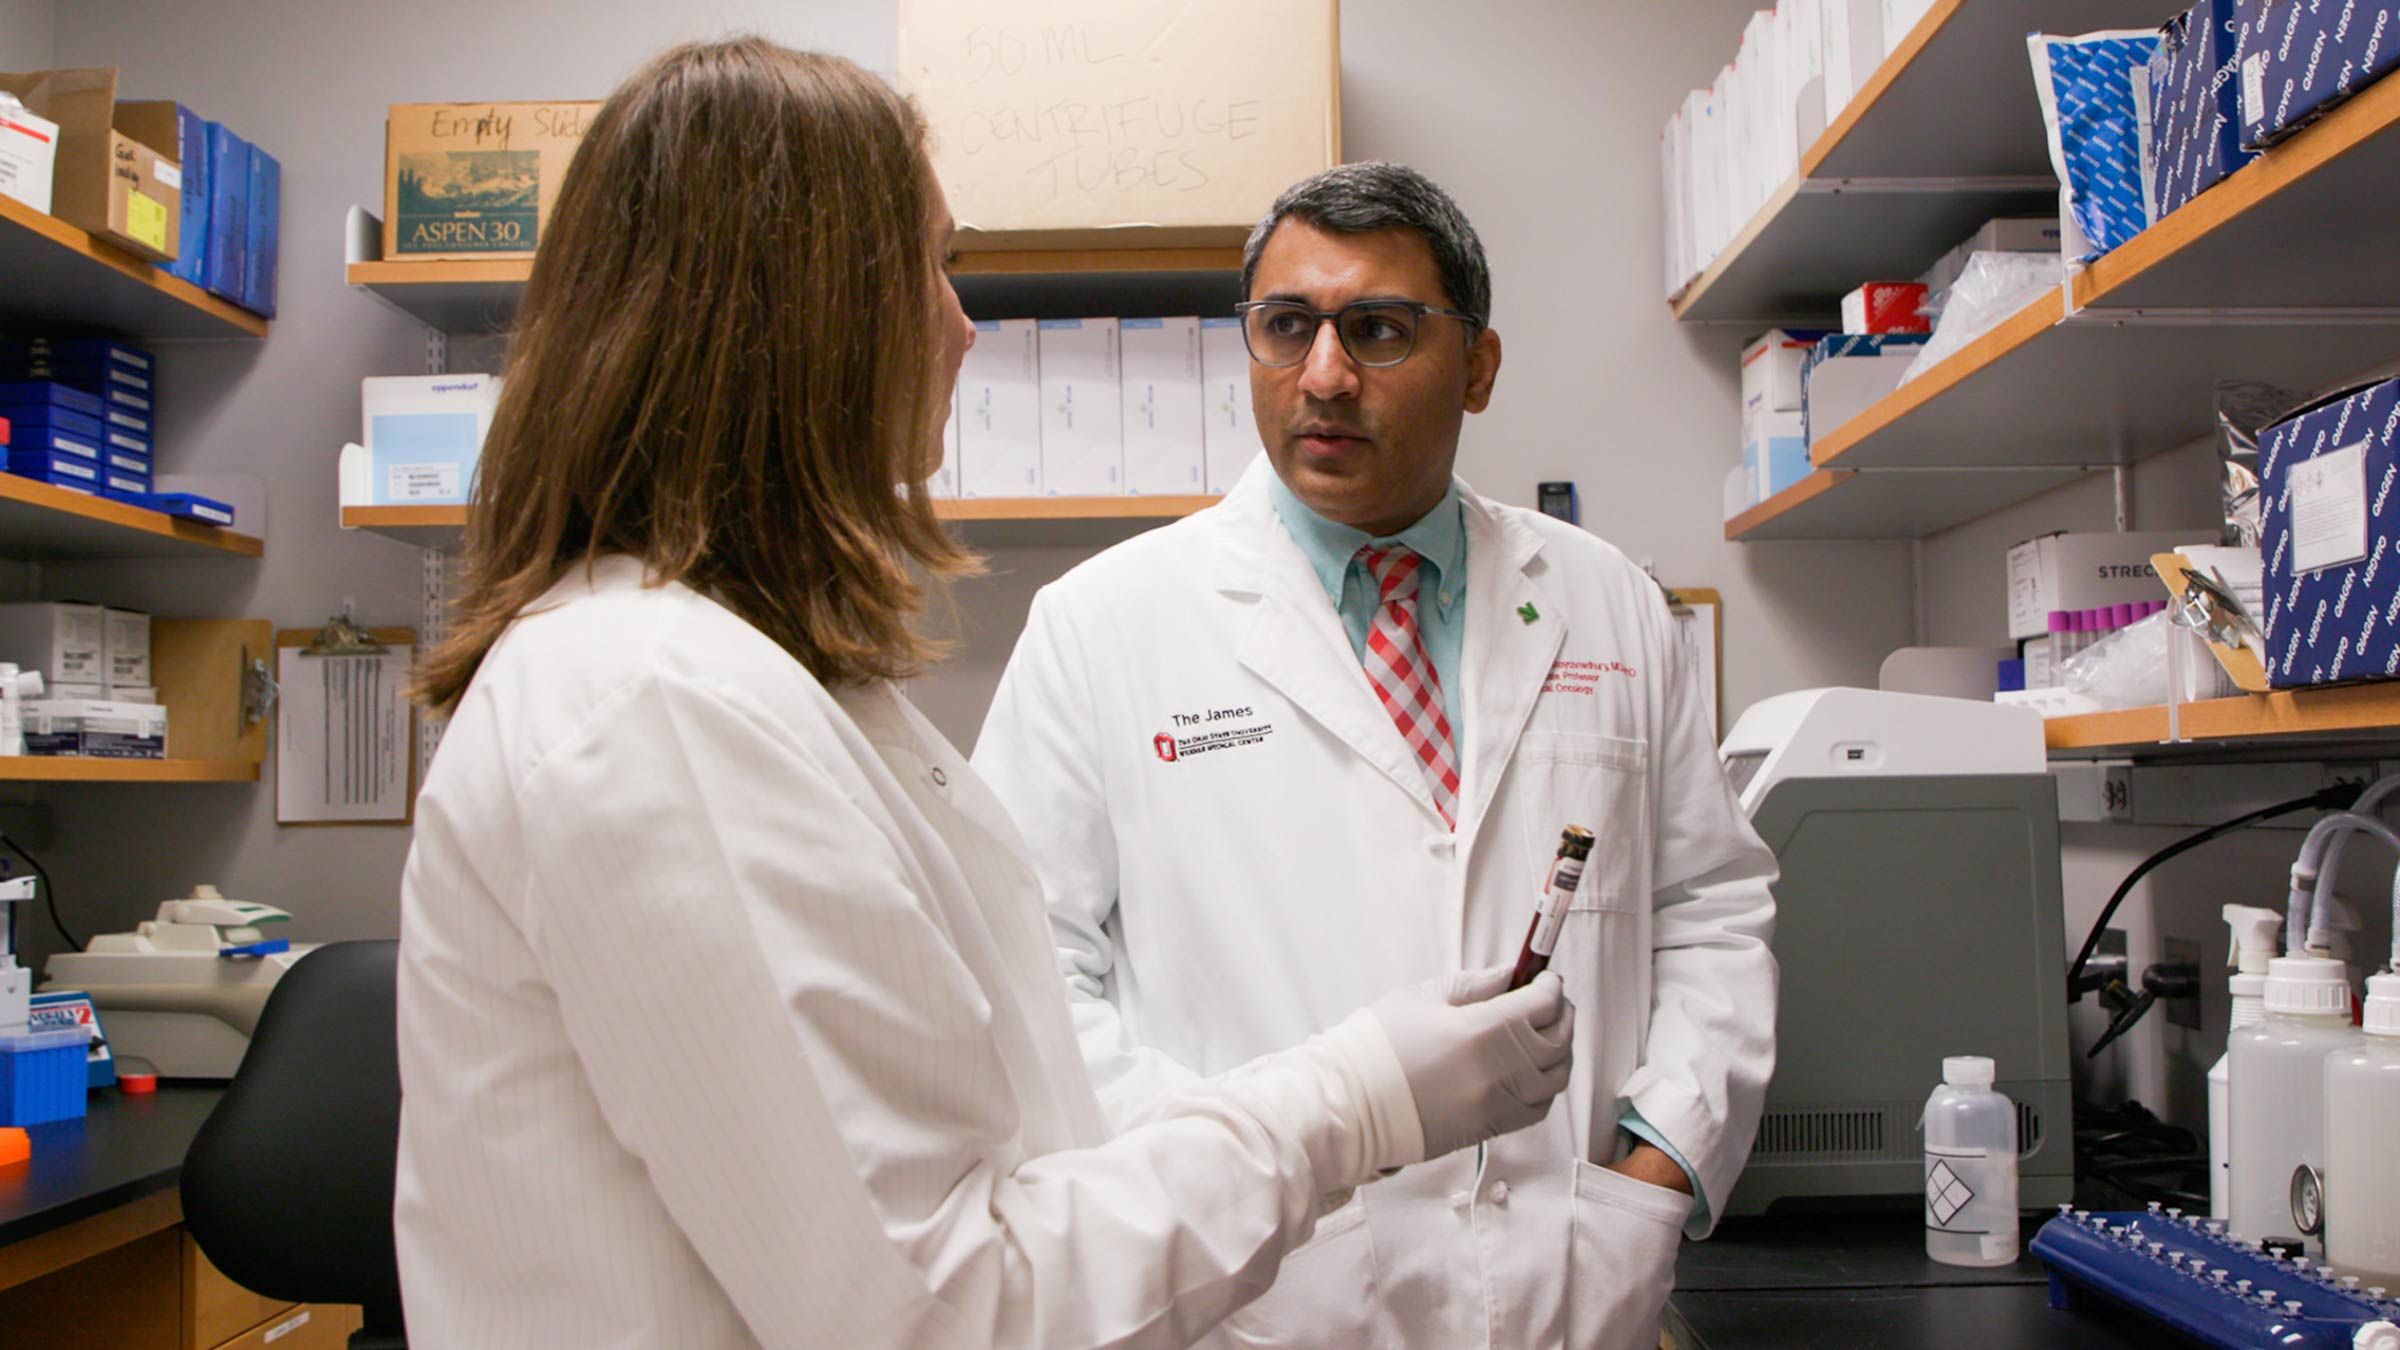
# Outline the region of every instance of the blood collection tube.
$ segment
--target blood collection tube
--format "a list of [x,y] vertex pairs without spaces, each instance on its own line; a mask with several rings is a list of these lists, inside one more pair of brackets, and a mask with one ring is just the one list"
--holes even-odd
[[1565,826],[1537,903],[1537,909],[1507,988],[1520,989],[1546,969],[1555,949],[1556,941],[1594,843],[1594,834],[1580,826]]

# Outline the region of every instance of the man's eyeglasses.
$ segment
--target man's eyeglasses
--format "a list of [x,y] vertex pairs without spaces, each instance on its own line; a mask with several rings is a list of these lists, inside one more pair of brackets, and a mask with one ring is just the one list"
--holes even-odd
[[1484,325],[1471,314],[1412,301],[1394,300],[1361,300],[1327,312],[1291,300],[1244,301],[1235,306],[1249,353],[1258,363],[1271,367],[1289,367],[1303,362],[1314,344],[1320,324],[1331,322],[1346,353],[1362,367],[1396,366],[1412,355],[1423,316],[1436,315],[1460,321],[1476,332]]

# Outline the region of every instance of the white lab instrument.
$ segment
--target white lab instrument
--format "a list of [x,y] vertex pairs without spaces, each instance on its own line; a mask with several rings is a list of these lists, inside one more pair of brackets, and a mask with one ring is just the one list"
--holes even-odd
[[2014,1263],[2019,1250],[2017,1110],[2011,1099],[1994,1089],[1996,1070],[1993,1059],[1979,1056],[1956,1056],[1943,1059],[1943,1082],[1928,1098],[1921,1121],[1924,1137],[1926,1250],[1931,1259],[1957,1266],[1988,1267]]
[[35,897],[35,878],[24,877],[0,881],[0,1038],[25,1035],[29,1031],[30,973],[16,961],[10,905],[28,903]]
[[266,936],[261,926],[289,921],[289,912],[270,906],[228,899],[206,884],[196,887],[191,898],[162,902],[156,918],[139,924],[135,932],[95,935],[84,951],[53,955],[42,991],[87,991],[104,1018],[116,1053],[151,1061],[161,1078],[230,1078],[239,1066],[272,987],[289,967],[314,947]]
[[2325,1255],[2331,1266],[2366,1283],[2400,1288],[2400,1157],[2393,1149],[2392,1134],[2400,1125],[2400,973],[2386,971],[2367,980],[2363,1039],[2356,1045],[2330,1053],[2325,1066],[2326,1141],[2324,1183]]
[[2269,962],[2264,995],[2265,1017],[2229,1038],[2231,1195],[2228,1216],[2232,1236],[2244,1241],[2283,1237],[2302,1238],[2311,1257],[2323,1256],[2321,1195],[2324,1155],[2324,1070],[2328,1055],[2356,1044],[2359,1036],[2350,1019],[2350,990],[2342,962],[2323,956],[2284,956]]
[[1788,778],[2046,773],[2047,763],[2040,715],[2030,709],[1957,699],[1840,687],[1790,692],[1759,701],[1742,714],[1722,744],[1725,769],[1745,811],[1753,815],[1774,785]]
[[2265,1017],[2264,1000],[2267,967],[2277,953],[2277,934],[2284,919],[2273,910],[2228,903],[2223,909],[2223,919],[2231,927],[2233,973],[2230,977],[2231,1011],[2228,1047],[2207,1074],[2210,1164],[2211,1218],[2230,1218],[2231,1188],[2231,1154],[2230,1036],[2258,1023]]

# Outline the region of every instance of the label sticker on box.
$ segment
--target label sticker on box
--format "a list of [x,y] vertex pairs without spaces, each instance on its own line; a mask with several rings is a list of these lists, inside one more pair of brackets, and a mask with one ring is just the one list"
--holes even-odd
[[392,465],[388,471],[388,497],[394,501],[421,500],[455,501],[462,496],[461,466],[454,462]]
[[2242,63],[2241,76],[2242,82],[2241,101],[2245,123],[2255,125],[2263,120],[2266,112],[2264,77],[2267,54],[2263,49],[2252,53]]
[[2308,574],[2363,560],[2367,552],[2368,514],[2366,483],[2366,441],[2361,441],[2293,466],[2290,483],[2294,572]]
[[161,203],[137,191],[128,196],[128,236],[162,253],[166,246],[166,209]]
[[163,160],[154,160],[154,172],[156,179],[163,185],[180,193],[183,186],[183,177],[180,166]]

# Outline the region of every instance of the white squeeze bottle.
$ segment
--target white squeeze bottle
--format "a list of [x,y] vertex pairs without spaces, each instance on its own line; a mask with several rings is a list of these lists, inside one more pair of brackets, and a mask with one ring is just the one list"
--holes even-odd
[[2323,1175],[2325,1133],[2325,1068],[2329,1054],[2354,1047],[2360,1038],[2350,1019],[2350,990],[2342,961],[2319,956],[2286,956],[2270,961],[2264,997],[2266,1018],[2230,1036],[2231,1193],[2228,1217],[2232,1237],[2245,1243],[2268,1238],[2304,1238],[2308,1255],[2321,1258],[2325,1252],[2314,1213],[2294,1213],[2316,1208],[2318,1184],[2295,1180],[2304,1167],[2312,1178]]
[[2400,1132],[2400,973],[2380,973],[2367,980],[2363,1039],[2359,1044],[2330,1053],[2325,1064],[2326,1145],[2324,1179],[2325,1255],[2329,1264],[2366,1284],[2400,1288],[2400,1153],[2395,1153],[2394,1136]]
[[1931,1094],[1922,1116],[1926,1173],[1926,1240],[1928,1257],[1952,1265],[1986,1267],[2010,1264],[2018,1258],[2019,1245],[2017,1109],[2012,1100],[1994,1089],[1995,1061],[1983,1056],[1946,1057],[1943,1062],[1944,1083]]
[[[2229,1037],[2264,1019],[2265,971],[2277,953],[2282,917],[2273,910],[2228,903],[2222,910],[2224,920],[2232,929],[2234,973],[2230,978],[2231,1010]],[[2230,1142],[2231,1126],[2230,1050],[2213,1065],[2207,1076],[2211,1218],[2228,1219],[2231,1205]]]

